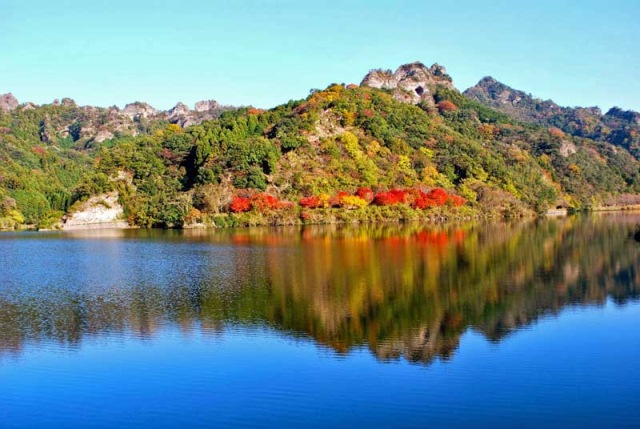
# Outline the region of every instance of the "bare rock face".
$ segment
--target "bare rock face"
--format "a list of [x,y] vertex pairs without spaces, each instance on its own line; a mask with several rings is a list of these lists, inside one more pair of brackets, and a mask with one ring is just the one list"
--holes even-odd
[[110,192],[112,193],[103,194],[92,197],[81,205],[77,211],[63,218],[62,230],[67,230],[90,229],[101,229],[128,228],[127,222],[123,220],[124,214],[123,209],[118,200],[118,192]]
[[4,112],[8,112],[16,108],[19,104],[18,100],[10,93],[8,93],[0,95],[0,111]]
[[443,86],[450,89],[454,88],[451,77],[446,72],[445,68],[437,64],[432,65],[430,68],[419,62],[413,63],[400,66],[394,73],[390,70],[372,70],[365,77],[361,83],[362,86],[366,86],[374,88],[389,89],[394,90],[393,97],[402,102],[417,104],[421,102],[425,102],[429,104],[434,104],[432,92],[434,87],[438,85]]
[[96,133],[94,138],[93,141],[100,143],[113,138],[114,136],[115,135],[106,129],[101,129]]
[[213,100],[203,100],[195,103],[194,110],[197,112],[204,112],[220,108],[221,106],[217,101]]
[[148,104],[143,102],[135,102],[126,105],[122,112],[126,116],[133,120],[135,119],[148,118],[156,115],[158,112],[157,110]]
[[189,108],[184,104],[180,102],[173,107],[173,108],[168,111],[168,117],[170,118],[180,116],[186,116],[190,114],[191,112]]

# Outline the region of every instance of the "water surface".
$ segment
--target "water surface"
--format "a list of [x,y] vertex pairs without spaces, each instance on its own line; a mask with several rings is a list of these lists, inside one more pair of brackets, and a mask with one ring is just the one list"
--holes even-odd
[[533,221],[524,223],[444,226],[406,225],[373,225],[357,227],[268,228],[208,231],[95,231],[68,233],[0,233],[0,427],[345,427],[560,426],[565,427],[640,426],[640,245],[633,238],[640,215],[626,214]]

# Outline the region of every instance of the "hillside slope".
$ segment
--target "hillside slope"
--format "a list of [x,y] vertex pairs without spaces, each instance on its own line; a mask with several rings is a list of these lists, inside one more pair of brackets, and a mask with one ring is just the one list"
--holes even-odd
[[577,136],[610,143],[624,148],[631,152],[635,157],[640,159],[640,113],[633,111],[626,111],[616,107],[612,108],[603,115],[598,107],[562,107],[550,100],[540,100],[522,91],[514,89],[490,77],[485,77],[474,86],[465,91],[464,95],[485,105],[507,114],[521,121],[548,127],[556,127],[566,133]]
[[[321,91],[315,91],[304,100],[293,101],[266,111],[247,107],[222,113],[221,117],[188,127],[157,121],[140,135],[122,135],[85,149],[64,145],[28,146],[19,135],[28,124],[32,138],[44,115],[20,121],[14,112],[0,116],[5,131],[0,136],[0,152],[10,162],[29,165],[0,179],[0,196],[4,197],[0,218],[24,216],[24,222],[37,224],[75,209],[73,204],[95,195],[117,191],[129,224],[138,226],[237,225],[392,220],[483,215],[510,216],[539,212],[558,205],[581,209],[597,206],[614,196],[637,193],[640,188],[639,163],[625,149],[606,142],[571,135],[554,128],[529,124],[460,94],[442,66],[414,63],[401,66],[396,72],[373,70],[360,85],[333,84]],[[32,202],[20,197],[28,177],[45,176],[42,192],[49,207],[41,201],[42,211],[32,216]],[[64,192],[64,204],[52,205],[54,192]],[[49,156],[55,161],[55,168],[49,168]]]

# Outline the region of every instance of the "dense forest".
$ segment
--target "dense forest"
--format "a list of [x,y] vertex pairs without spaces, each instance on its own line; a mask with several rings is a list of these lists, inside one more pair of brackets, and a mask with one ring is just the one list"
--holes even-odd
[[640,191],[639,162],[628,150],[633,146],[592,135],[569,132],[549,123],[534,123],[455,90],[444,68],[416,63],[402,67],[403,81],[378,85],[333,84],[322,90],[312,90],[308,97],[266,110],[253,108],[223,109],[199,122],[171,120],[172,116],[148,114],[146,105],[125,119],[112,109],[80,108],[70,101],[41,106],[26,104],[0,111],[0,228],[55,227],[65,215],[73,214],[90,197],[116,192],[129,225],[144,227],[180,227],[198,224],[224,226],[341,222],[484,216],[512,216],[533,215],[558,206],[582,210],[596,208],[617,199],[621,201]]

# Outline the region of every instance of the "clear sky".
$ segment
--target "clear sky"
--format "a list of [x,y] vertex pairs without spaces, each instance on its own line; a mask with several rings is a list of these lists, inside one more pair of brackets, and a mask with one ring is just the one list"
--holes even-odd
[[550,98],[563,105],[599,106],[605,110],[614,105],[640,111],[640,0],[561,0],[405,1],[203,0],[75,0],[0,0],[0,93],[11,92],[22,102],[50,103],[54,98],[71,97],[81,104],[106,106],[140,100],[166,110],[179,101],[192,105],[196,100],[213,98],[224,104],[270,107],[286,101],[306,97],[311,88],[323,88],[332,83],[358,83],[371,68],[395,68],[401,64],[416,61],[446,65],[458,89],[464,90],[486,75],[545,99]]

